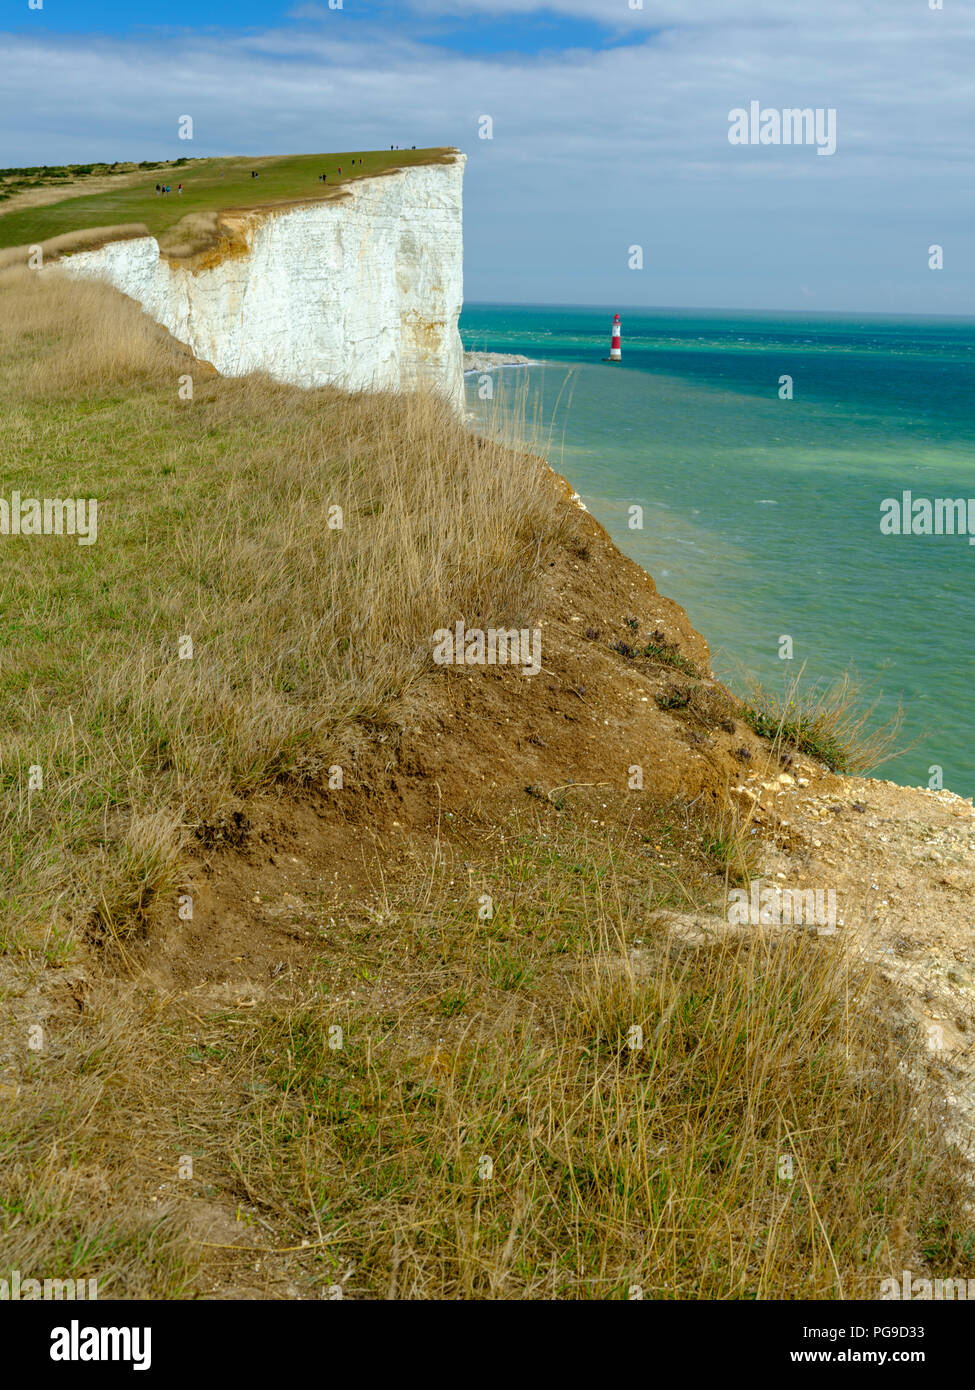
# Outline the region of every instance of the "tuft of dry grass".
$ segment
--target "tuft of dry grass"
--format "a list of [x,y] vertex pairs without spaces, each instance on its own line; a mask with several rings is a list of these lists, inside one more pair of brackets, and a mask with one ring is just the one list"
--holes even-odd
[[[30,263],[39,247],[41,265],[52,263],[64,256],[79,252],[96,249],[110,241],[120,241],[149,236],[148,228],[143,223],[128,223],[117,225],[72,231],[46,238],[29,246],[0,248],[0,272],[31,271]],[[16,277],[4,281],[4,289],[12,289],[16,298]]]
[[900,707],[883,723],[877,724],[875,716],[880,697],[867,704],[858,679],[848,671],[828,686],[803,690],[800,672],[791,684],[784,698],[757,685],[739,711],[739,716],[761,737],[769,739],[776,750],[784,744],[820,760],[832,771],[853,774],[869,774],[907,750],[899,738],[904,716]]
[[158,242],[162,254],[174,258],[188,258],[218,243],[221,235],[220,215],[214,210],[204,210],[199,212],[190,213],[159,235]]
[[[190,1293],[197,1275],[199,1249],[185,1239],[185,1220],[177,1218],[177,1204],[159,1196],[160,1180],[156,1177],[148,1198],[141,1163],[153,1109],[145,1091],[156,1075],[152,1060],[158,1055],[158,1017],[150,1031],[130,990],[117,984],[87,998],[85,1014],[69,1025],[45,1016],[38,1048],[27,1052],[18,1068],[0,1075],[0,1157],[5,1175],[0,1203],[0,1278],[18,1269],[24,1278],[69,1279],[96,1280],[98,1298],[177,1298]],[[28,1005],[21,1026],[32,1016]]]

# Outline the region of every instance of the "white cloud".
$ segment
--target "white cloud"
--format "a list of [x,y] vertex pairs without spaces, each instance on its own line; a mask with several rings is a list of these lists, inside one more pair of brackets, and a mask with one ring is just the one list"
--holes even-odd
[[[968,168],[975,102],[968,58],[975,17],[958,4],[933,13],[919,0],[774,0],[750,0],[745,13],[725,0],[644,0],[643,11],[630,12],[624,0],[557,0],[547,9],[647,29],[647,42],[605,50],[502,59],[454,53],[419,35],[416,25],[354,22],[322,5],[298,5],[301,21],[252,34],[175,32],[125,38],[7,36],[2,125],[7,163],[219,153],[275,153],[397,145],[457,144],[470,154],[466,197],[467,279],[474,297],[748,304],[761,292],[770,304],[800,303],[808,293],[827,306],[975,312],[973,193]],[[733,149],[727,142],[727,112],[754,99],[771,106],[833,106],[838,112],[839,148],[834,158],[818,159],[812,149]],[[468,0],[471,16],[537,13],[531,0]],[[946,272],[917,274],[915,258],[934,240],[946,244]],[[640,278],[626,272],[623,247],[644,243],[648,268]],[[457,13],[445,0],[416,0],[414,11],[431,16]],[[176,139],[177,118],[192,113],[197,137],[191,147]],[[477,116],[494,117],[494,141],[477,140]]]

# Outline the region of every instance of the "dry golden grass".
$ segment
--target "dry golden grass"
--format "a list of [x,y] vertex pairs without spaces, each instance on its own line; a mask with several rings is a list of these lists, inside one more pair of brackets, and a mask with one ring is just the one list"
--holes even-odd
[[[602,790],[465,827],[378,881],[292,909],[308,943],[304,971],[273,977],[261,1006],[212,1007],[202,987],[175,991],[113,978],[111,960],[128,972],[158,895],[175,889],[185,844],[250,792],[278,781],[296,789],[381,732],[394,759],[399,696],[425,674],[433,630],[461,616],[469,626],[529,624],[540,570],[566,522],[545,474],[499,442],[478,441],[436,399],[298,391],[258,378],[220,380],[109,289],[13,270],[0,273],[0,413],[6,442],[3,493],[100,498],[98,543],[82,549],[69,537],[3,544],[2,601],[11,618],[0,637],[0,999],[8,1029],[0,1073],[0,1248],[4,1265],[36,1275],[100,1279],[102,1296],[313,1296],[339,1282],[348,1296],[390,1298],[798,1298],[875,1296],[881,1277],[928,1263],[942,1276],[971,1273],[973,1242],[964,1177],[936,1127],[912,1036],[893,1021],[878,981],[815,938],[784,931],[696,947],[669,926],[664,910],[721,911],[728,885],[752,873],[747,821],[685,807],[635,810]],[[50,983],[64,961],[86,961],[94,983],[66,1001]],[[201,1237],[195,1215],[222,1211],[228,1233]],[[26,1053],[21,1038],[38,1018],[47,1032],[43,1049]],[[44,767],[43,791],[28,791],[28,768]]]
[[[377,1298],[874,1298],[882,1278],[924,1258],[958,1269],[971,1268],[962,1182],[926,1104],[901,1067],[913,1044],[892,1032],[881,989],[867,969],[852,969],[829,944],[801,932],[763,933],[690,948],[654,910],[662,900],[630,838],[618,828],[598,842],[564,814],[557,825],[505,825],[508,848],[478,865],[496,907],[492,921],[478,923],[476,897],[458,901],[453,867],[433,864],[423,894],[386,897],[371,929],[338,921],[329,934],[330,990],[281,1001],[234,1034],[252,1094],[228,1147],[236,1192],[283,1231],[281,1244],[323,1241],[293,1263],[299,1287],[352,1267],[345,1296]],[[353,992],[335,983],[336,961],[346,963]],[[688,883],[698,874],[691,837]],[[329,1029],[343,1026],[341,1048]]]
[[[95,249],[111,241],[123,241],[150,235],[147,227],[140,223],[129,223],[108,227],[78,230],[48,238],[36,244],[40,247],[42,264],[46,265],[57,261],[61,256]],[[35,246],[0,248],[0,272],[6,272],[22,270],[27,274],[32,274],[33,270],[28,264],[35,255]],[[12,302],[23,299],[24,290],[17,291],[15,279],[5,282],[5,288],[12,291]],[[4,304],[8,300],[4,294]]]
[[216,245],[220,239],[220,218],[215,210],[190,213],[159,236],[158,241],[162,255],[178,258],[189,258],[205,249]]
[[[876,1298],[883,1278],[928,1268],[941,1277],[970,1277],[975,1250],[962,1171],[940,1136],[931,1101],[918,1084],[924,1045],[891,1020],[882,980],[843,959],[831,941],[793,930],[732,935],[695,946],[670,925],[673,906],[720,907],[722,880],[698,854],[707,827],[672,805],[633,819],[631,804],[597,804],[610,828],[594,832],[585,795],[574,810],[515,811],[435,850],[375,889],[328,901],[327,941],[320,904],[308,900],[297,913],[306,930],[323,933],[318,964],[270,992],[262,1006],[218,1009],[117,982],[94,987],[75,1028],[50,1027],[47,1048],[23,1069],[21,1102],[0,1125],[6,1180],[0,1215],[4,1260],[20,1270],[100,1280],[103,1296],[319,1296],[340,1283],[347,1298],[468,1299],[753,1299]],[[648,837],[672,849],[681,883],[662,878],[640,850]],[[494,902],[490,919],[478,914],[482,891]],[[203,1223],[214,1211],[225,1215],[216,1232]]]
[[[2,815],[7,846],[8,900],[21,927],[118,918],[132,901],[146,905],[186,831],[218,816],[233,797],[283,777],[300,783],[328,767],[362,728],[386,721],[395,702],[431,661],[431,633],[461,617],[470,625],[512,625],[531,611],[539,568],[564,523],[545,475],[498,444],[481,442],[435,397],[304,392],[257,377],[225,381],[190,358],[130,302],[105,287],[20,270],[0,278],[7,492],[100,498],[98,543],[86,549],[65,538],[5,539],[4,592],[24,616],[0,650],[0,694],[7,731],[0,774],[9,792]],[[43,797],[26,795],[26,770],[40,761],[46,769]],[[180,400],[180,383],[191,374],[194,400]],[[193,639],[192,659],[179,656],[182,637]],[[155,849],[147,841],[147,823],[159,831]]]
[[[42,1047],[28,1051],[15,1082],[9,1070],[0,1082],[0,1155],[5,1170],[0,1200],[0,1277],[8,1279],[15,1268],[25,1277],[97,1279],[99,1298],[173,1298],[189,1293],[199,1251],[173,1220],[173,1203],[158,1199],[159,1178],[151,1182],[148,1195],[142,1163],[152,1131],[152,1115],[162,1096],[149,1094],[159,1042],[159,1014],[144,1016],[132,990],[117,983],[87,1000],[86,1013],[72,1025],[45,1020]],[[30,1004],[22,1005],[24,1025],[32,1016]]]

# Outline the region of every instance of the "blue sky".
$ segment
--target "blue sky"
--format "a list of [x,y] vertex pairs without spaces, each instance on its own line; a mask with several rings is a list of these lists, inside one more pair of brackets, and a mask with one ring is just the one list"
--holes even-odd
[[[43,10],[9,0],[0,21],[0,165],[221,154],[260,154],[448,143],[465,150],[465,280],[468,299],[495,301],[975,314],[975,190],[971,151],[975,120],[975,9],[969,0],[944,0],[941,11],[922,0],[641,0],[562,0],[541,8],[530,0],[400,0],[345,0],[334,10],[323,0],[195,0],[192,6],[117,0],[43,0]],[[807,146],[731,146],[728,113],[754,100],[764,107],[835,107],[838,150],[827,158]],[[194,117],[193,146],[176,138],[182,114]],[[944,270],[928,269],[928,247],[944,246]],[[633,245],[643,247],[643,270],[629,269]],[[493,139],[478,138],[483,115],[493,118]]]

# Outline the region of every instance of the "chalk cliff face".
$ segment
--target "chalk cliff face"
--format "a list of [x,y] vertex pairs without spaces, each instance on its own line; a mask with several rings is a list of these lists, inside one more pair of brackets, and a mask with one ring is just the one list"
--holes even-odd
[[332,384],[351,390],[433,388],[463,408],[463,354],[457,324],[462,302],[462,180],[465,157],[458,154],[450,164],[422,165],[344,185],[345,197],[295,207],[223,213],[220,222],[232,233],[233,251],[187,262],[163,257],[153,236],[118,242],[62,259],[58,267],[67,274],[103,279],[141,304],[149,315],[228,377],[262,369],[276,379],[307,387]]

